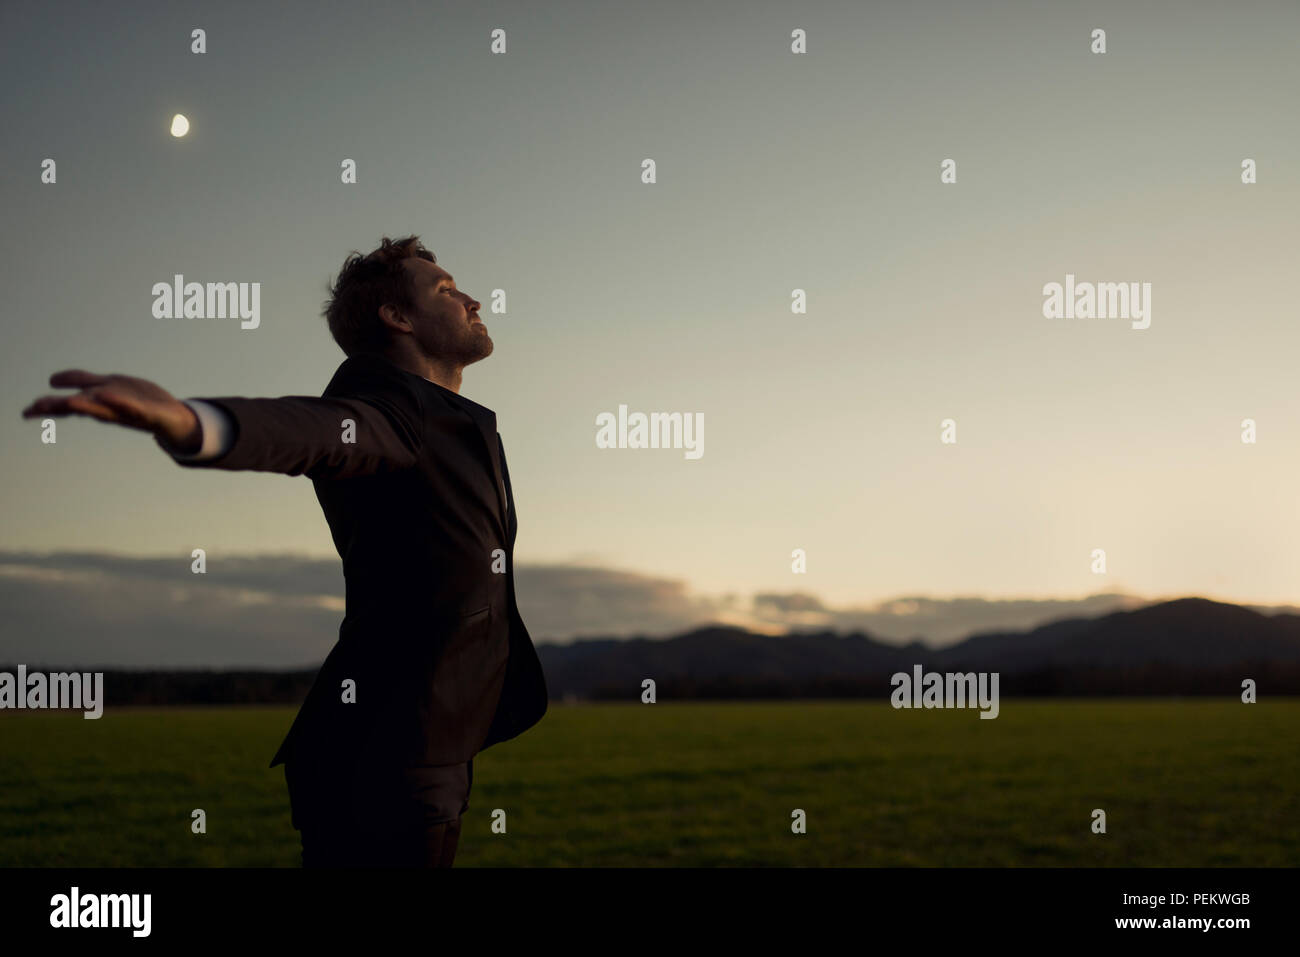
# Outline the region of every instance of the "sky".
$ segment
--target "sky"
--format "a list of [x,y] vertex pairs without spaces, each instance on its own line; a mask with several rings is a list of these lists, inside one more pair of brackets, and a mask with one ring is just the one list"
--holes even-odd
[[[497,412],[519,514],[519,577],[581,570],[667,586],[706,608],[799,595],[824,608],[875,609],[901,597],[1056,602],[1103,594],[1287,604],[1300,577],[1300,403],[1293,374],[1300,343],[1293,279],[1300,226],[1300,129],[1294,120],[1300,6],[1293,3],[720,3],[376,4],[132,4],[133,15],[99,5],[0,5],[0,197],[6,345],[0,356],[0,450],[5,462],[0,548],[7,555],[97,553],[141,560],[207,551],[211,564],[285,554],[321,561],[336,554],[308,479],[178,468],[142,433],[62,418],[53,446],[19,412],[65,367],[142,375],[181,397],[319,395],[343,357],[319,316],[328,284],[349,252],[414,232],[484,309],[496,352],[466,371],[461,393]],[[191,282],[261,282],[260,322],[154,318],[152,287],[181,273]],[[1043,287],[1072,274],[1080,281],[1151,283],[1149,328],[1118,318],[1045,318]],[[703,415],[705,450],[597,448],[596,417],[628,409]],[[555,620],[557,637],[586,627],[577,608]],[[176,112],[192,124],[184,139],[168,133]],[[1242,159],[1256,161],[1258,182],[1241,183]],[[339,181],[344,159],[356,161],[357,183]],[[791,53],[793,30],[806,30],[807,53]],[[191,53],[193,29],[206,30],[206,53]],[[1093,29],[1106,30],[1106,53],[1091,53]],[[939,181],[943,160],[956,160],[956,182]],[[791,312],[793,290],[806,291],[807,313]],[[957,442],[940,442],[943,420],[955,421]],[[42,183],[44,159],[56,160],[57,182]],[[1256,422],[1257,442],[1240,441],[1245,418]],[[505,30],[506,53],[492,53],[493,30]],[[1105,549],[1106,573],[1093,571],[1093,549]],[[806,573],[792,571],[793,550],[805,550]]]

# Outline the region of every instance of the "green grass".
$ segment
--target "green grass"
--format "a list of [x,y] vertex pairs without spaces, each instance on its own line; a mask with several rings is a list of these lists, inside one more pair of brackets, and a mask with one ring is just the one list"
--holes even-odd
[[[536,729],[479,755],[456,866],[1292,866],[1300,861],[1300,701],[1148,700],[1029,701],[1004,698],[998,719],[982,721],[974,710],[896,710],[878,702],[828,702],[554,705]],[[68,712],[3,712],[0,721],[0,866],[299,866],[300,844],[290,822],[283,769],[266,767],[294,715],[293,708],[112,709],[96,722]],[[191,810],[206,810],[207,834],[191,834]],[[791,811],[807,811],[807,834],[791,834]],[[1090,831],[1092,809],[1106,810],[1108,834]],[[506,811],[507,834],[490,833],[491,811]]]

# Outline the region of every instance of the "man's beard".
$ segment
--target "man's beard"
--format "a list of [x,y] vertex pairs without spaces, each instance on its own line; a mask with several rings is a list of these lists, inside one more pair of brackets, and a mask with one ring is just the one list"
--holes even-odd
[[460,354],[465,365],[485,358],[491,355],[495,345],[486,331],[471,328],[468,339],[463,343],[463,349]]

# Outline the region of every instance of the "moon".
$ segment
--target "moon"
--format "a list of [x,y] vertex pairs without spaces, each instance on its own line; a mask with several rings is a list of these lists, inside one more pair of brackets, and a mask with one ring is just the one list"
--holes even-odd
[[177,114],[172,118],[170,131],[173,136],[178,138],[185,136],[189,129],[189,122],[185,116],[181,114]]

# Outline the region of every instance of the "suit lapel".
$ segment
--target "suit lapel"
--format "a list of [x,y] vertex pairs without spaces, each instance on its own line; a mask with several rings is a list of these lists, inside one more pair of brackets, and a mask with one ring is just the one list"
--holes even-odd
[[497,443],[505,487],[507,526],[507,539],[512,549],[516,534],[516,518],[508,467],[502,441],[498,432]]
[[493,479],[497,494],[501,522],[503,530],[507,530],[507,502],[500,453],[500,445],[497,432],[495,414],[489,411],[470,410],[470,413],[478,425],[491,465]]
[[503,532],[507,532],[507,507],[495,413],[491,410],[463,397],[459,403],[440,391],[438,391],[446,405],[470,417],[477,427],[475,431],[481,438],[480,458],[485,457],[491,474],[498,502],[498,518]]
[[[498,501],[498,515],[502,529],[508,536],[508,514],[507,495],[504,483],[500,441],[497,431],[496,417],[493,411],[422,377],[398,368],[387,360],[367,355],[364,359],[375,363],[377,367],[389,375],[410,376],[417,379],[423,384],[432,388],[442,399],[444,404],[470,416],[477,426],[483,441],[483,450],[487,455]],[[347,359],[344,364],[363,361],[362,357]]]

